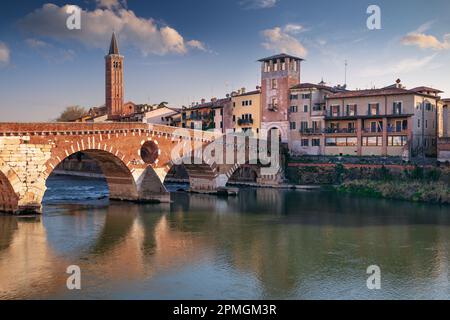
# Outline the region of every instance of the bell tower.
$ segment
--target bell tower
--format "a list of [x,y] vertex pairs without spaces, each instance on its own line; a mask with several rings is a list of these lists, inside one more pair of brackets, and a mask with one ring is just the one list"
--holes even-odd
[[115,35],[113,32],[109,52],[105,57],[105,97],[106,99],[105,104],[108,116],[108,120],[118,120],[122,114],[122,110],[124,102],[123,68],[123,63],[124,57],[120,55]]

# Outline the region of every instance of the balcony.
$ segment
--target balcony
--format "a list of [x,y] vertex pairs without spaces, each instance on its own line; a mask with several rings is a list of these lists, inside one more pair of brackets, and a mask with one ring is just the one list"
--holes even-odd
[[357,131],[356,128],[326,128],[324,131],[325,134],[356,134]]
[[247,125],[253,125],[254,122],[253,119],[238,119],[238,125],[242,126]]
[[278,111],[278,104],[269,104],[268,106],[268,110],[271,111],[275,112]]
[[299,130],[300,133],[304,135],[316,135],[324,133],[324,132],[325,131],[320,128],[303,128]]
[[383,132],[383,128],[382,128],[376,127],[378,128],[364,128],[362,129],[363,133],[381,133]]

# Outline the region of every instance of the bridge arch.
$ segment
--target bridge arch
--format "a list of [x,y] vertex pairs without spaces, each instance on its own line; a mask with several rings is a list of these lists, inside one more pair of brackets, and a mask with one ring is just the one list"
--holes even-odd
[[21,181],[19,177],[13,169],[2,160],[0,158],[0,211],[9,212],[14,212],[18,210],[19,204],[20,194],[23,190]]
[[[109,190],[109,198],[116,200],[129,200],[131,201],[138,200],[139,196],[137,185],[133,176],[133,169],[128,166],[130,165],[124,162],[125,157],[119,158],[118,155],[111,152],[100,149],[86,149],[68,153],[64,152],[66,156],[62,156],[60,152],[55,152],[56,156],[49,160],[47,167],[50,167],[42,177],[42,182],[39,184],[45,186],[47,180],[56,168],[66,159],[80,152],[96,162],[103,174],[107,183]],[[46,189],[44,186],[41,190],[37,190],[36,199],[41,202],[44,196]]]

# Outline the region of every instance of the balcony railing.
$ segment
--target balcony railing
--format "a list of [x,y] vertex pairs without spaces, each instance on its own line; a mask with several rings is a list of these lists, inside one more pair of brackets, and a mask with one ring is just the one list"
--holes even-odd
[[324,130],[320,128],[302,128],[298,131],[302,134],[309,135],[320,134],[324,133]]
[[254,121],[252,120],[254,119],[238,119],[238,125],[252,125]]
[[341,134],[353,134],[357,132],[356,128],[326,128],[324,133],[328,134],[332,134],[336,133]]

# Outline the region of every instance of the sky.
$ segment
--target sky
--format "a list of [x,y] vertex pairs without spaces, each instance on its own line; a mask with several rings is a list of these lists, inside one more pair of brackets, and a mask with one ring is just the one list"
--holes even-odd
[[[137,103],[156,103],[167,101],[172,107],[180,107],[205,98],[220,97],[242,87],[252,90],[260,83],[260,68],[258,59],[282,52],[292,54],[305,59],[302,65],[301,82],[319,83],[322,79],[329,85],[343,84],[345,80],[345,61],[347,61],[347,84],[350,89],[363,89],[391,85],[399,78],[406,87],[430,86],[444,91],[443,97],[450,97],[450,0],[370,0],[329,0],[315,1],[293,0],[108,0],[54,1],[22,0],[2,2],[0,13],[0,121],[49,121],[56,118],[66,106],[78,105],[88,108],[104,104],[104,60],[113,30],[117,34],[120,52],[125,58],[125,100]],[[68,30],[66,23],[71,14],[66,12],[69,4],[81,8],[81,30]],[[373,12],[367,13],[369,5],[377,5],[380,10],[381,29],[369,29],[366,22]]]

